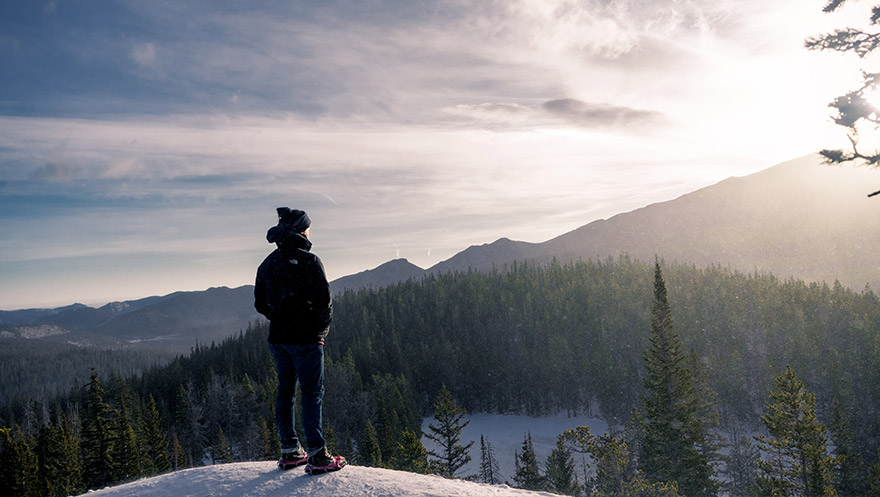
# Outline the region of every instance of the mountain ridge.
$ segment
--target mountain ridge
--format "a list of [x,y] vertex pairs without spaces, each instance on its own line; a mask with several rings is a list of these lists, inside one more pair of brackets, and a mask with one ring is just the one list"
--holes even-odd
[[[669,200],[655,203],[605,219],[597,220],[538,244],[501,238],[491,243],[472,246],[424,271],[426,275],[451,271],[490,270],[518,261],[545,263],[550,261],[597,260],[626,254],[637,259],[650,261],[657,257],[672,262],[704,266],[716,264],[747,272],[771,273],[778,277],[830,284],[836,281],[855,289],[880,288],[880,265],[874,260],[872,247],[880,243],[880,216],[874,215],[872,200],[866,197],[867,185],[880,179],[874,170],[852,167],[836,168],[822,165],[818,155],[811,154],[741,177],[733,177]],[[368,282],[368,271],[360,278]]]
[[[425,270],[404,259],[394,259],[375,268],[340,278],[330,282],[335,294],[367,288],[377,289],[396,283],[454,271],[501,269],[515,261],[545,262],[612,258],[624,254],[647,262],[657,257],[672,263],[727,266],[740,271],[770,273],[778,277],[802,279],[809,282],[838,282],[851,288],[880,287],[880,264],[873,255],[873,248],[880,245],[880,216],[873,215],[878,201],[866,198],[867,185],[878,180],[875,170],[852,168],[834,168],[822,165],[818,155],[811,155],[778,164],[748,176],[733,177],[669,200],[591,222],[541,243],[531,243],[502,238],[490,243],[471,246]],[[197,341],[205,343],[231,335],[262,317],[253,310],[253,286],[246,285],[232,289],[220,287],[198,292],[179,292],[123,302],[111,302],[97,309],[78,304],[55,309],[35,309],[0,312],[0,336],[27,336],[70,341],[78,334],[88,343],[118,346],[141,344],[165,347],[173,344],[186,351]]]

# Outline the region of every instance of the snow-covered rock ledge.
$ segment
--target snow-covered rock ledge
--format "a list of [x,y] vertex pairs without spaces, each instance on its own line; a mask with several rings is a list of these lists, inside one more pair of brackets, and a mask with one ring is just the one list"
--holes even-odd
[[329,497],[527,497],[555,495],[543,492],[533,492],[511,488],[505,485],[490,485],[459,480],[450,480],[434,475],[420,475],[406,472],[356,466],[348,466],[338,472],[309,476],[300,468],[284,472],[276,468],[275,461],[224,464],[189,469],[143,479],[118,486],[89,492],[88,497],[287,497],[296,496]]

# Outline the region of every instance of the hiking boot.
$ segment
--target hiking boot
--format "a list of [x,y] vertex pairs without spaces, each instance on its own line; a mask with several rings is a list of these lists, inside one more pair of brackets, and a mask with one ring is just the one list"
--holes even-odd
[[340,456],[332,456],[325,446],[307,458],[308,459],[308,463],[305,468],[305,472],[312,474],[319,474],[339,470],[346,465],[346,461],[344,457]]
[[278,465],[282,470],[286,470],[306,464],[308,461],[308,457],[306,452],[301,446],[295,451],[282,453],[280,460],[278,461]]

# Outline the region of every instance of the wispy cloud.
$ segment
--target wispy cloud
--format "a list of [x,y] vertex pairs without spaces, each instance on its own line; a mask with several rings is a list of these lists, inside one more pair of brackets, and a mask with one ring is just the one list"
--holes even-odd
[[[253,4],[132,0],[83,4],[20,2],[9,6],[16,14],[0,18],[0,65],[8,69],[0,93],[0,271],[4,276],[1,303],[31,278],[49,277],[40,267],[78,267],[106,284],[122,271],[157,288],[164,274],[168,291],[181,289],[176,280],[192,266],[191,285],[209,282],[220,274],[247,284],[256,263],[270,246],[263,240],[278,204],[306,208],[315,220],[314,237],[332,277],[359,271],[401,255],[427,267],[470,245],[504,236],[538,242],[601,217],[605,217],[814,150],[827,138],[827,100],[858,76],[855,64],[803,52],[802,38],[834,24],[802,1],[507,0],[432,2],[285,2]],[[226,258],[225,267],[205,264]]]
[[156,63],[157,53],[154,43],[142,43],[133,47],[130,55],[133,61],[142,66],[151,66]]

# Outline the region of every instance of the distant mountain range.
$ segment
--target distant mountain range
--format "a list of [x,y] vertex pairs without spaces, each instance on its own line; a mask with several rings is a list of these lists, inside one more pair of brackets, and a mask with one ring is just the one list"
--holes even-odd
[[197,343],[209,345],[245,328],[260,317],[253,308],[253,285],[232,289],[223,287],[191,292],[176,292],[168,295],[123,302],[113,302],[99,308],[93,308],[80,304],[54,309],[34,309],[0,312],[0,338],[41,338],[83,345],[115,348],[136,346],[173,352],[185,353]]
[[[659,257],[670,263],[725,266],[744,272],[759,272],[830,284],[836,281],[858,290],[867,285],[880,289],[880,259],[875,253],[880,244],[880,199],[868,199],[866,194],[880,187],[880,170],[824,166],[817,155],[809,155],[742,178],[731,178],[670,201],[657,203],[604,220],[595,221],[540,244],[502,239],[485,245],[473,246],[426,270],[403,259],[392,260],[376,268],[334,280],[331,284],[337,295],[349,290],[381,287],[442,272],[500,268],[515,261],[547,262],[551,260],[602,259],[627,254],[647,262]],[[253,309],[253,286],[213,288],[202,292],[185,292],[124,302],[115,302],[96,309],[79,304],[60,308],[0,311],[0,338],[42,338],[84,344],[118,347],[142,346],[187,352],[197,341],[207,344],[241,330],[260,317]]]
[[[598,220],[543,243],[527,243],[503,238],[489,244],[470,247],[447,260],[425,270],[422,274],[473,269],[486,270],[516,261],[597,260],[626,254],[649,263],[657,256],[671,263],[694,264],[698,266],[719,265],[745,272],[771,273],[781,278],[795,278],[813,282],[840,283],[858,290],[865,287],[880,288],[880,257],[876,254],[880,243],[880,198],[867,198],[866,194],[880,188],[880,170],[850,166],[834,167],[821,165],[819,155],[811,155],[784,163],[745,177],[732,178],[669,201],[657,203],[604,220]],[[399,280],[419,277],[414,265],[398,260],[335,282],[339,288],[381,287],[407,268]]]

